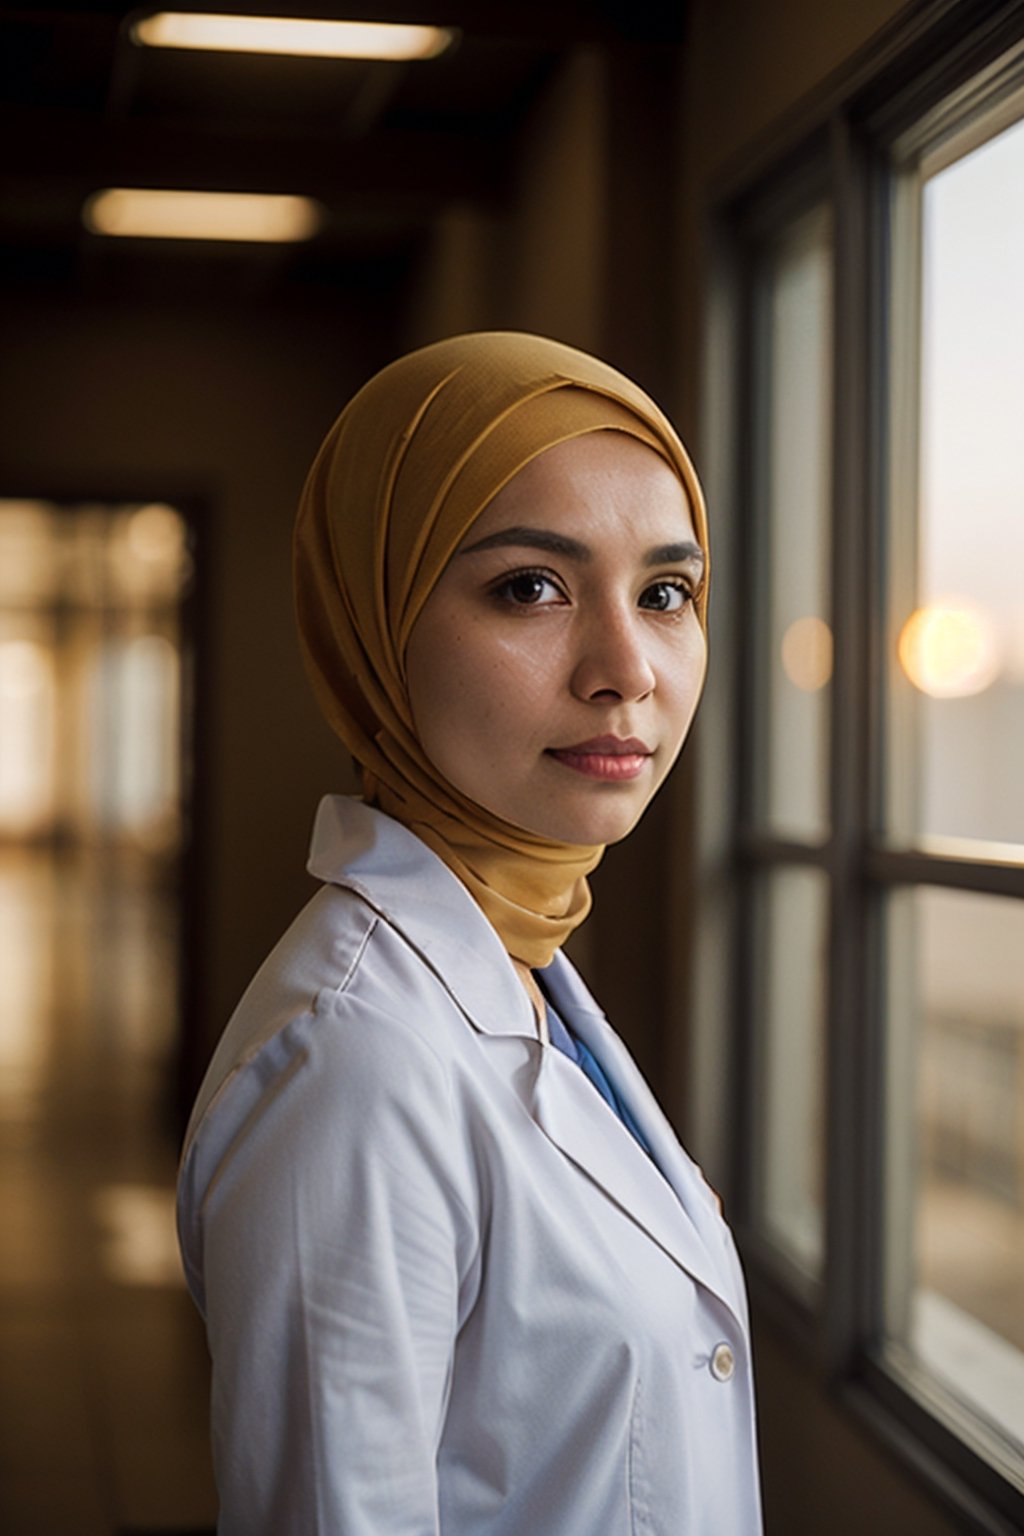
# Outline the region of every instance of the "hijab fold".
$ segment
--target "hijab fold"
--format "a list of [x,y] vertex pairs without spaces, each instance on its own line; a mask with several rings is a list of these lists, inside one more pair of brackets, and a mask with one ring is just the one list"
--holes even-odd
[[[515,827],[460,794],[429,761],[416,737],[406,685],[405,655],[411,629],[443,570],[479,514],[518,471],[550,446],[594,431],[619,430],[644,443],[669,463],[685,489],[698,541],[707,557],[706,516],[701,488],[684,447],[666,417],[636,385],[600,361],[554,341],[511,331],[456,336],[403,357],[373,377],[343,410],[319,451],[301,496],[295,535],[295,596],[302,653],[321,709],[362,768],[364,796],[420,836],[468,887],[515,958],[543,967],[590,909],[586,877],[599,862],[603,847],[565,844]],[[696,606],[704,624],[707,581]]]

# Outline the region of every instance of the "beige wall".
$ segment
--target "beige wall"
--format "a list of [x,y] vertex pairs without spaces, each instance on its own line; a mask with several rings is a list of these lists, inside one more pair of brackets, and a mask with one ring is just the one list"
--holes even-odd
[[550,335],[582,348],[600,348],[604,311],[606,167],[604,162],[605,84],[603,62],[598,53],[582,50],[570,59],[534,102],[517,149],[508,199],[489,210],[456,206],[439,219],[428,244],[410,304],[407,341],[410,347],[470,329],[522,329]]
[[[825,5],[811,0],[694,0],[680,75],[679,275],[683,300],[678,319],[677,415],[694,443],[710,494],[716,581],[712,593],[712,680],[702,710],[698,768],[703,850],[698,876],[702,921],[697,1014],[689,1062],[686,1125],[692,1148],[715,1177],[732,1138],[725,1088],[728,971],[727,912],[718,909],[727,833],[729,724],[734,705],[730,684],[730,593],[733,575],[727,465],[718,461],[710,404],[728,387],[730,325],[715,308],[716,274],[708,257],[707,219],[719,189],[742,175],[765,152],[766,136],[787,130],[809,95],[819,90],[901,10],[893,0]],[[952,1536],[955,1528],[896,1461],[825,1393],[816,1374],[765,1317],[755,1317],[767,1536]]]

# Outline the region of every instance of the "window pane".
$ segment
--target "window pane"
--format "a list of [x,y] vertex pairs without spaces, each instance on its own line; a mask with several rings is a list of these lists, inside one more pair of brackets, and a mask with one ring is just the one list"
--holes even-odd
[[756,810],[778,833],[818,840],[826,835],[828,820],[828,716],[832,653],[830,621],[828,528],[830,481],[832,246],[830,219],[820,209],[790,228],[764,255],[761,326],[763,397],[758,405],[763,444],[754,495],[764,536],[757,559],[762,609],[755,663],[759,714]]
[[799,1269],[812,1278],[820,1272],[823,1254],[824,1166],[824,1124],[823,1120],[825,977],[827,926],[827,884],[816,870],[785,869],[765,877],[759,891],[758,934],[759,973],[755,993],[759,1031],[756,1107],[755,1188],[759,1224],[766,1237]]
[[904,1348],[953,1394],[1024,1446],[1024,1093],[1024,902],[922,887],[892,898],[889,923],[890,1030],[887,1325],[890,1339]]
[[[896,562],[890,702],[890,820],[897,834],[908,839],[930,835],[1024,843],[1024,598],[1024,456],[1020,453],[1024,402],[1024,191],[1024,122],[1020,122],[922,182],[919,195],[922,302],[917,365],[920,418],[918,465],[908,470],[907,499],[916,479],[917,525]],[[913,423],[894,422],[894,440],[906,440]]]

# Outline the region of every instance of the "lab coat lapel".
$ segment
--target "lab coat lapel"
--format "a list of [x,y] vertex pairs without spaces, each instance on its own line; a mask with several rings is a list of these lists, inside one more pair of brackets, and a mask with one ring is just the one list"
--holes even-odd
[[327,797],[320,806],[309,867],[316,877],[348,885],[403,931],[483,1038],[495,1041],[506,1053],[510,1037],[518,1037],[522,1049],[514,1058],[523,1065],[522,1050],[538,1064],[523,1077],[533,1085],[531,1111],[548,1138],[683,1268],[740,1316],[741,1304],[722,1261],[723,1230],[709,1194],[705,1202],[699,1172],[690,1164],[643,1078],[569,962],[559,953],[543,975],[555,1006],[568,1025],[590,1047],[629,1106],[654,1157],[657,1168],[574,1063],[553,1047],[541,1049],[533,1010],[498,937],[464,886],[424,844],[404,827],[368,807],[339,797]]
[[555,1050],[545,1053],[546,1061],[537,1081],[536,1108],[538,1121],[549,1137],[677,1262],[740,1317],[743,1310],[724,1251],[726,1236],[711,1192],[698,1169],[681,1148],[671,1126],[629,1054],[567,962],[558,959],[544,976],[553,1003],[569,1027],[592,1051],[627,1104],[651,1152],[650,1158],[599,1096],[580,1070]]

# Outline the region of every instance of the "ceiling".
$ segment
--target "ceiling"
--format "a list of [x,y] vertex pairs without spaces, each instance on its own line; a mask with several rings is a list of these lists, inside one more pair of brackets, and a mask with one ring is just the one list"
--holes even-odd
[[[683,5],[650,5],[638,0],[578,0],[574,3],[444,3],[359,1],[354,10],[316,0],[303,5],[212,0],[207,9],[283,15],[436,22],[459,28],[458,44],[439,59],[405,65],[145,49],[130,41],[129,21],[159,7],[97,2],[0,8],[0,276],[13,285],[138,288],[221,269],[225,283],[260,273],[276,287],[311,285],[354,265],[383,271],[403,260],[440,209],[455,202],[499,203],[507,187],[520,125],[567,51],[587,43],[621,48],[635,42],[676,41]],[[85,232],[80,213],[86,196],[105,187],[125,185],[303,193],[317,197],[327,212],[317,239],[302,247],[266,248],[105,239]],[[192,0],[166,0],[166,9],[202,9]]]

